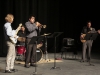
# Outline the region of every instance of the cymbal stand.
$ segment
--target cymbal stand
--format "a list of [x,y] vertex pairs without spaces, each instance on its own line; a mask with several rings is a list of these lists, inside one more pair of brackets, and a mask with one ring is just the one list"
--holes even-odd
[[[47,36],[45,34],[45,59],[48,63],[48,57],[47,46]],[[50,62],[50,59],[49,60]]]

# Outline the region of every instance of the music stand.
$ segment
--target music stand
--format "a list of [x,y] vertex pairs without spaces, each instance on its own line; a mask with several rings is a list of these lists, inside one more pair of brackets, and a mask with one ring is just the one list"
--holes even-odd
[[98,33],[91,33],[91,35],[92,35],[90,39],[92,40],[96,40],[96,39],[98,35]]
[[[91,37],[90,40],[96,40],[96,39],[98,35],[98,33],[91,33]],[[91,64],[91,61],[89,59],[89,65],[94,66],[94,64]]]
[[56,67],[56,38],[64,32],[55,32],[50,36],[55,38],[54,46],[55,48],[54,52],[55,50],[54,55],[54,67],[50,68],[52,69],[56,69],[59,68],[60,70],[60,67]]
[[[87,33],[84,39],[87,40],[96,40],[96,39],[98,35],[98,33]],[[89,60],[89,64],[90,66],[94,66],[95,65],[90,63],[92,62]]]
[[91,33],[87,33],[85,37],[84,36],[84,40],[90,40],[90,39],[92,35]]
[[[36,43],[36,47],[38,43],[40,43],[44,39],[44,36],[34,36],[34,37],[32,37],[31,41],[29,42],[29,44],[33,44]],[[31,74],[31,75],[42,75],[42,74],[37,74],[37,66],[35,66],[35,71],[34,74]],[[36,53],[36,56],[35,56],[35,64],[37,65],[37,53]],[[37,52],[35,51],[35,52]]]

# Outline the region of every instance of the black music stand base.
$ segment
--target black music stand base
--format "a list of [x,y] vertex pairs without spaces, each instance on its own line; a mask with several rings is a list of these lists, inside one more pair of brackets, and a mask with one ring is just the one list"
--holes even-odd
[[60,69],[61,71],[61,68],[59,67],[53,67],[49,70],[54,69]]
[[38,74],[35,72],[32,74],[30,75],[41,75],[43,74]]
[[37,72],[35,72],[32,74],[29,75],[43,75],[41,74],[37,74]]

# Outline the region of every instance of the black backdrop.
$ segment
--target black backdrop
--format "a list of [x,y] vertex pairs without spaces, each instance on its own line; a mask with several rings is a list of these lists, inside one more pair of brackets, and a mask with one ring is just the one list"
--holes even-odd
[[[3,26],[5,22],[4,18],[8,13],[12,13],[14,16],[14,21],[12,25],[14,29],[15,28],[16,29],[19,23],[22,23],[24,25],[27,20],[28,22],[28,17],[30,14],[34,14],[36,17],[36,21],[38,21],[42,24],[48,25],[47,26],[47,28],[42,30],[41,34],[46,33],[60,32],[64,32],[60,37],[57,42],[57,51],[60,51],[61,42],[64,37],[68,37],[73,38],[78,41],[79,45],[80,43],[79,38],[82,27],[85,25],[87,20],[91,20],[92,22],[92,26],[96,28],[97,31],[100,27],[99,16],[100,18],[99,5],[100,7],[99,2],[85,1],[75,1],[57,0],[0,0],[0,31],[1,36],[0,39],[0,55],[5,54],[6,52],[5,46],[4,44],[3,27]],[[51,43],[54,43],[54,39],[48,39],[49,49],[47,50],[51,51],[55,50],[53,49],[54,45]],[[95,45],[98,49],[100,47],[96,46],[99,45],[99,37],[98,37]]]

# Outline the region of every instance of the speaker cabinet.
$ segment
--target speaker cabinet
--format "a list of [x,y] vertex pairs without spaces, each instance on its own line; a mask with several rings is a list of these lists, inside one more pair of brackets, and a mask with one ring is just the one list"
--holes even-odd
[[74,39],[70,38],[63,38],[63,46],[70,46],[74,45]]

